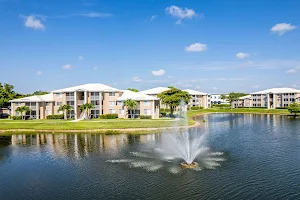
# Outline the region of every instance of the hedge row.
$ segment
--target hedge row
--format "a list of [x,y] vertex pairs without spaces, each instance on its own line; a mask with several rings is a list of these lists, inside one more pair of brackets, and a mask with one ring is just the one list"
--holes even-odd
[[150,115],[140,115],[140,119],[152,119],[152,116]]
[[56,115],[49,115],[45,118],[50,119],[64,119],[64,115],[62,114],[58,114]]
[[10,116],[11,119],[16,120],[22,120],[22,116]]
[[193,110],[197,110],[204,109],[204,107],[202,106],[197,107],[199,106],[194,106],[189,109]]
[[114,119],[118,118],[118,114],[103,114],[105,115],[100,115],[99,118],[102,119]]
[[216,104],[212,106],[218,108],[231,107],[231,105],[229,104]]

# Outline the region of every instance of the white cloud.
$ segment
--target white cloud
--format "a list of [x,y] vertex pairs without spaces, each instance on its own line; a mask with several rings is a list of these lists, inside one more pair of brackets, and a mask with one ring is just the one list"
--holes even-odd
[[100,13],[96,12],[92,12],[90,13],[76,14],[74,15],[80,16],[94,18],[102,18],[111,17],[114,15],[107,13]]
[[271,30],[274,33],[278,33],[276,34],[282,35],[289,31],[291,31],[297,28],[297,27],[290,24],[284,23],[279,23],[281,24],[277,24],[272,27]]
[[294,74],[299,72],[295,69],[289,69],[291,70],[287,70],[286,73],[287,74]]
[[[236,57],[240,59],[244,59],[245,58],[250,57],[250,54],[241,52],[240,52],[236,54]],[[251,64],[253,63],[249,63],[247,64]]]
[[157,17],[158,16],[154,15],[150,17],[150,22],[156,19]]
[[25,27],[32,28],[36,30],[45,30],[45,26],[42,24],[41,20],[37,19],[35,16],[31,15],[29,16],[25,16],[25,24],[24,22]]
[[94,70],[98,70],[98,67],[93,67]]
[[67,70],[72,69],[72,66],[69,64],[65,64],[67,65],[62,66],[62,68]]
[[41,76],[42,75],[42,71],[37,71],[36,74],[37,76]]
[[163,69],[161,69],[157,71],[152,71],[152,75],[157,76],[161,76],[165,74],[167,72]]
[[79,60],[83,60],[85,58],[83,56],[79,56],[78,58]]
[[199,52],[207,50],[207,46],[208,45],[199,43],[195,43],[190,45],[186,47],[185,46],[185,51],[190,52]]
[[132,82],[133,82],[137,83],[142,81],[142,79],[140,77],[136,76],[134,78],[133,76]]
[[253,85],[252,88],[259,88],[259,85]]
[[173,5],[171,6],[166,8],[166,12],[170,15],[176,18],[178,18],[178,21],[177,19],[176,24],[181,24],[181,21],[184,19],[191,19],[197,15],[195,11],[192,9],[187,8],[183,8]]

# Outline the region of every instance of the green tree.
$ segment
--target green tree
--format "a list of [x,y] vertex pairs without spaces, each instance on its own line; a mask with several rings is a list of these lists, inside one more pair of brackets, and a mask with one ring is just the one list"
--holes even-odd
[[58,108],[58,112],[63,111],[64,113],[64,118],[66,121],[67,117],[67,113],[72,110],[73,110],[73,107],[71,105],[65,104],[67,105],[62,105]]
[[15,99],[24,97],[24,96],[13,91],[14,87],[14,86],[5,83],[3,86],[1,82],[0,84],[0,107],[6,107],[10,106],[10,102],[8,101]]
[[236,101],[237,100],[241,97],[248,95],[244,93],[238,93],[232,92],[227,95],[222,95],[224,96],[220,95],[227,100],[230,104],[232,109],[232,102]]
[[89,103],[87,103],[80,106],[80,108],[81,111],[86,111],[87,113],[87,118],[90,119],[90,110],[96,107],[94,106],[96,105]]
[[42,95],[49,94],[49,92],[44,91],[40,90],[38,91],[36,91],[31,94],[27,94],[26,96],[31,96]]
[[133,119],[135,111],[138,106],[138,102],[134,100],[130,99],[128,99],[124,101],[124,104],[127,108],[129,114],[129,110],[130,112],[131,119]]
[[226,99],[227,101],[227,98],[225,94],[221,94],[220,97],[220,99],[225,101]]
[[132,88],[130,88],[126,89],[134,92],[139,92],[139,90]]
[[300,114],[300,104],[296,103],[293,103],[288,106],[288,110],[290,113],[295,115],[296,116],[299,112]]
[[181,101],[182,101],[183,99],[184,103],[188,104],[189,99],[191,99],[191,97],[188,92],[183,91],[179,89],[173,87],[169,87],[170,89],[163,92],[159,94],[158,93],[158,98],[160,98],[162,102],[162,103],[167,104],[170,108],[170,112],[172,116],[177,106],[179,106]]
[[25,119],[25,115],[24,117],[23,113],[27,114],[25,113],[30,111],[29,107],[25,106],[19,106],[21,107],[17,107],[16,112],[19,112],[20,113],[23,120]]

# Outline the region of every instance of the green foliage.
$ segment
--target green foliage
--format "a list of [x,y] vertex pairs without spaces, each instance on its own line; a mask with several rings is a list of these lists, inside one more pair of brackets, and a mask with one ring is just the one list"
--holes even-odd
[[160,117],[166,117],[167,113],[165,112],[160,112]]
[[216,104],[214,105],[213,106],[213,107],[220,108],[224,108],[225,107],[229,108],[232,106],[229,104]]
[[194,106],[189,109],[194,110],[199,110],[205,108],[202,106],[197,107],[199,106]]
[[221,94],[220,97],[221,100],[226,100],[227,98],[225,94]]
[[139,90],[132,88],[130,88],[126,89],[134,92],[139,92]]
[[152,116],[150,115],[140,115],[140,119],[152,119]]
[[15,99],[24,97],[24,96],[13,91],[14,88],[15,87],[9,84],[6,84],[6,82],[3,86],[0,82],[0,108],[2,107],[6,107],[10,106],[10,102],[8,101]]
[[173,114],[173,113],[177,106],[179,106],[181,101],[182,101],[187,104],[188,104],[189,99],[191,99],[191,97],[188,92],[183,91],[179,89],[173,87],[169,87],[170,89],[159,94],[158,93],[158,98],[160,98],[163,104],[167,104],[170,108],[170,112],[172,116]]
[[58,108],[58,112],[63,111],[64,113],[64,119],[67,119],[67,112],[71,111],[72,109],[73,111],[73,107],[71,105],[65,104],[66,105],[62,105]]
[[226,100],[230,103],[232,103],[232,102],[237,100],[241,97],[248,95],[244,93],[238,93],[232,92],[227,95],[222,94],[220,97],[221,99]]
[[17,107],[17,109],[15,111],[20,113],[21,114],[21,118],[24,119],[23,113],[29,112],[30,111],[29,107],[25,106],[19,106],[21,107]]
[[131,117],[133,120],[133,112],[138,106],[138,102],[131,99],[128,99],[124,101],[124,105],[126,106],[128,111],[132,111],[129,113],[131,113]]
[[64,119],[64,115],[63,114],[59,114],[57,115],[49,115],[45,118],[50,119]]
[[293,103],[289,105],[288,108],[287,108],[290,113],[293,114],[298,115],[296,114],[300,113],[300,104],[296,103]]
[[81,111],[85,111],[86,110],[87,111],[88,119],[90,119],[90,110],[96,107],[94,106],[96,105],[89,103],[88,103],[81,105],[80,108]]
[[160,111],[163,112],[170,112],[170,109],[168,108],[160,108]]
[[99,118],[102,119],[117,119],[118,118],[118,114],[103,114],[105,115],[100,115]]
[[31,96],[42,95],[49,94],[49,92],[38,90],[40,91],[35,91],[34,93],[25,95],[26,96]]
[[22,116],[11,116],[10,118],[14,120],[22,120]]

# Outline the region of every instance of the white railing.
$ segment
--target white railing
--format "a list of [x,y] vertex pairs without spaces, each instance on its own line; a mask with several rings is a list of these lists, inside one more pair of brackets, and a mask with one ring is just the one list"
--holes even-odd
[[84,100],[78,100],[78,105],[80,105],[84,104]]
[[100,96],[91,96],[91,100],[100,100]]
[[66,96],[66,100],[69,101],[74,101],[75,97],[74,99],[74,96]]

